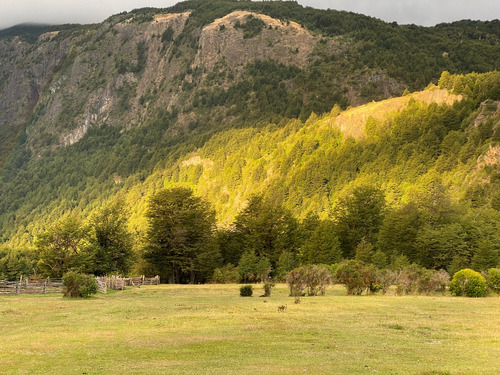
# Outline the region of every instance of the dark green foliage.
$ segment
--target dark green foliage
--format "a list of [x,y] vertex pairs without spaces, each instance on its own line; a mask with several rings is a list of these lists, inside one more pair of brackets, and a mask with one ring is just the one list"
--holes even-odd
[[335,207],[334,217],[338,227],[338,232],[340,239],[341,246],[344,258],[352,258],[355,254],[356,248],[361,241],[365,241],[371,244],[375,243],[377,236],[385,214],[385,197],[383,193],[380,189],[370,186],[361,186],[354,189],[350,195],[339,200]]
[[369,274],[370,270],[368,269],[362,264],[355,260],[351,260],[343,262],[339,265],[336,271],[336,279],[339,283],[344,284],[348,295],[361,295],[366,289],[370,287],[369,278]]
[[321,220],[316,216],[309,215],[301,224],[300,229],[302,233],[302,237],[303,244],[299,251],[301,263],[304,264],[332,264],[337,263],[342,259],[342,254],[335,224],[329,220]]
[[417,254],[415,245],[417,236],[421,225],[421,214],[414,203],[409,203],[389,211],[384,219],[379,231],[378,244],[378,248],[384,252],[391,260],[399,254],[407,256],[410,261],[417,261]]
[[287,274],[292,270],[297,267],[299,263],[295,254],[291,252],[287,251],[283,251],[278,259],[276,271],[274,277],[276,280],[283,281],[285,280]]
[[215,269],[211,278],[209,282],[225,284],[226,283],[237,283],[240,279],[239,267],[235,267],[229,263],[222,267]]
[[253,294],[253,289],[252,285],[245,285],[240,287],[240,296],[243,297],[251,297]]
[[180,187],[161,190],[150,198],[148,210],[146,214],[149,223],[144,252],[144,257],[157,271],[163,280],[167,280],[171,283],[177,283],[195,280],[195,273],[200,270],[199,261],[204,252],[211,250],[210,243],[215,224],[215,214],[207,202],[198,197],[194,196],[190,189]]
[[248,251],[253,252],[259,257],[266,257],[271,262],[271,266],[275,269],[279,257],[283,251],[295,251],[297,244],[296,238],[298,229],[298,224],[291,214],[281,206],[265,200],[260,196],[254,196],[249,199],[247,206],[237,215],[235,222],[235,230],[240,233],[242,241],[242,247]]
[[90,228],[89,250],[91,258],[87,267],[88,272],[98,276],[114,273],[126,275],[130,269],[133,259],[133,239],[131,234],[127,228],[127,213],[123,201],[116,201],[104,207],[93,215],[89,220]]
[[472,259],[472,268],[477,271],[486,271],[491,268],[497,267],[500,263],[498,249],[493,242],[489,241],[485,239],[478,240],[478,247]]
[[264,256],[257,256],[254,250],[247,250],[242,256],[238,264],[240,274],[240,278],[241,282],[264,282],[266,281],[271,270],[271,265],[268,259]]
[[270,297],[272,289],[275,285],[273,282],[269,281],[265,282],[263,287],[264,289],[264,297]]
[[174,30],[173,29],[170,25],[163,33],[161,37],[161,41],[164,43],[169,43],[173,41]]
[[40,35],[50,30],[52,26],[41,24],[31,24],[27,23],[14,26],[6,29],[0,30],[0,39],[12,38],[17,36],[21,40],[31,44],[35,43]]
[[21,275],[27,277],[37,272],[38,256],[34,250],[26,248],[21,248],[15,249],[4,246],[0,246],[0,280],[14,281],[19,279]]
[[257,18],[252,15],[248,15],[245,21],[242,25],[238,20],[234,27],[242,30],[244,39],[252,38],[258,35],[262,30],[265,26],[264,22],[258,18]]
[[450,291],[453,295],[459,296],[472,297],[485,297],[487,294],[487,286],[486,281],[482,275],[470,269],[465,269],[455,273],[449,287]]
[[82,274],[77,272],[72,271],[65,274],[62,279],[63,281],[63,292],[65,297],[78,298],[87,298],[94,294],[96,294],[98,290],[97,281],[93,275]]
[[364,237],[358,244],[356,247],[356,250],[354,259],[359,262],[363,264],[369,264],[373,262],[373,260],[374,252],[373,247]]
[[492,268],[488,270],[487,281],[488,287],[491,291],[495,293],[500,294],[500,269],[496,268]]

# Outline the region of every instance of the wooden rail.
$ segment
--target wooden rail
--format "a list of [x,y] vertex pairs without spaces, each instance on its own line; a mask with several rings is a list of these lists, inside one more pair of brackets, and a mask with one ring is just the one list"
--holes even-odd
[[49,279],[34,280],[24,279],[20,278],[22,279],[18,281],[10,281],[0,280],[0,294],[35,294],[58,293],[62,292],[63,287],[62,280],[58,279]]
[[[32,280],[21,277],[19,281],[12,281],[0,280],[0,295],[5,294],[35,294],[58,293],[63,292],[63,284],[61,279],[40,279]],[[96,277],[99,292],[106,293],[108,288],[116,290],[124,290],[126,286],[132,286],[139,287],[143,285],[156,285],[160,284],[160,276],[150,277],[140,276],[125,278],[118,276],[114,276]]]

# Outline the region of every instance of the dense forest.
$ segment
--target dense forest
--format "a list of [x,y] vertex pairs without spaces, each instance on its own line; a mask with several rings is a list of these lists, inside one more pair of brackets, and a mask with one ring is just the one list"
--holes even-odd
[[[338,109],[320,118],[313,116],[304,125],[296,119],[280,126],[273,125],[263,128],[229,130],[214,137],[194,153],[182,157],[170,167],[155,172],[141,184],[118,192],[120,198],[94,211],[86,220],[73,211],[36,235],[34,251],[3,248],[0,266],[4,277],[14,278],[20,273],[40,272],[57,278],[63,271],[76,268],[93,274],[140,272],[160,274],[167,281],[210,281],[216,270],[222,275],[236,273],[244,280],[256,280],[264,273],[281,278],[295,266],[310,264],[335,264],[344,259],[362,259],[381,268],[412,263],[431,269],[445,269],[452,273],[468,266],[483,272],[499,264],[500,187],[498,165],[500,73],[451,75],[445,71],[439,81],[440,87],[463,96],[451,105],[428,104],[411,100],[403,110],[391,113],[387,120],[379,123],[370,116],[366,126],[366,136],[357,139],[343,136],[331,123],[341,114]],[[135,201],[145,188],[156,193]],[[231,215],[232,202],[242,200],[239,210]],[[216,213],[222,223],[224,217],[234,217],[231,221],[217,227]],[[243,202],[243,193],[250,197]],[[130,207],[133,201],[140,206]]]
[[[206,1],[191,0],[166,9],[142,9],[114,16],[99,25],[25,26],[0,33],[0,51],[7,64],[0,70],[1,120],[0,135],[0,279],[36,273],[56,277],[71,269],[97,274],[143,272],[178,282],[209,281],[215,276],[240,272],[241,280],[255,280],[267,269],[277,279],[296,265],[335,264],[344,259],[361,259],[382,268],[407,262],[451,272],[468,266],[481,271],[499,265],[498,231],[500,204],[499,156],[500,46],[499,22],[462,21],[428,28],[393,24],[353,13],[305,8],[294,2]],[[231,58],[236,48],[209,67],[199,63],[206,55],[207,27],[216,24],[215,36],[237,43],[257,43],[265,58],[253,57],[238,66]],[[182,227],[195,217],[204,220],[189,225],[197,230],[181,235],[152,230],[158,224],[154,211],[159,199],[186,221],[161,224]],[[304,29],[313,44],[288,46],[286,61],[271,53],[279,37],[285,40]],[[29,80],[16,86],[29,100],[11,117],[13,90],[20,75],[9,74],[7,68],[25,72]],[[58,59],[38,67],[39,51],[52,51]],[[162,235],[175,240],[171,247],[157,247]],[[164,13],[180,15],[159,21]],[[230,18],[233,11],[247,12]],[[155,70],[160,60],[166,67]],[[166,253],[176,262],[167,263]],[[356,134],[346,126],[358,127]],[[173,204],[185,201],[186,207]]]

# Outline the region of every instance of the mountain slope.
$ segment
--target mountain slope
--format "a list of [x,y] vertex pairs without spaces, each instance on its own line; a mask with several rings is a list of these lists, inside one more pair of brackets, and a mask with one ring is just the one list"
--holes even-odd
[[[0,38],[0,231],[4,242],[31,243],[33,236],[51,222],[72,211],[86,214],[116,193],[127,196],[133,209],[132,225],[140,231],[145,197],[164,183],[188,182],[216,205],[220,221],[228,223],[251,193],[264,192],[285,203],[299,217],[312,210],[326,215],[336,197],[365,165],[351,155],[378,147],[375,136],[393,120],[395,110],[402,110],[421,101],[442,103],[459,98],[438,90],[378,103],[371,102],[398,96],[406,89],[423,89],[431,80],[436,84],[443,69],[453,73],[484,72],[500,68],[500,35],[497,22],[465,22],[428,28],[387,24],[375,19],[350,13],[303,8],[294,2],[193,1],[182,2],[168,9],[143,9],[114,16],[99,25],[52,27],[33,41],[10,35]],[[479,103],[467,101],[450,129],[456,131]],[[415,171],[401,176],[426,174],[414,159]],[[421,151],[422,162],[433,164],[440,153],[427,160]],[[390,193],[399,198],[405,191],[395,187]],[[339,114],[344,108],[371,103]],[[361,173],[362,180],[371,180],[370,173]],[[398,174],[387,170],[378,176]],[[349,141],[349,134],[360,139]],[[471,95],[458,88],[457,93]]]

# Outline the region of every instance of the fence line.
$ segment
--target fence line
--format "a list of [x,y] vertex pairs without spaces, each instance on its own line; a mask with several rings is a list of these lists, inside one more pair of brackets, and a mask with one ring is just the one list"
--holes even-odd
[[118,276],[106,276],[96,277],[100,285],[102,285],[103,289],[105,285],[106,288],[117,290],[124,290],[126,286],[134,286],[139,287],[143,285],[160,285],[160,277],[158,276],[148,278],[143,275],[139,276],[126,278]]
[[[0,280],[0,294],[35,294],[58,293],[63,292],[63,284],[61,279],[35,279],[23,278],[22,275],[19,281],[12,281]],[[96,277],[99,292],[106,293],[108,288],[116,290],[124,290],[126,286],[134,286],[139,287],[143,285],[160,285],[160,276],[150,277],[140,276],[125,278],[118,276],[114,276]]]
[[24,279],[24,281],[22,277],[19,281],[12,281],[0,280],[0,294],[36,294],[57,293],[62,292],[63,285],[61,279],[35,279],[37,280]]

